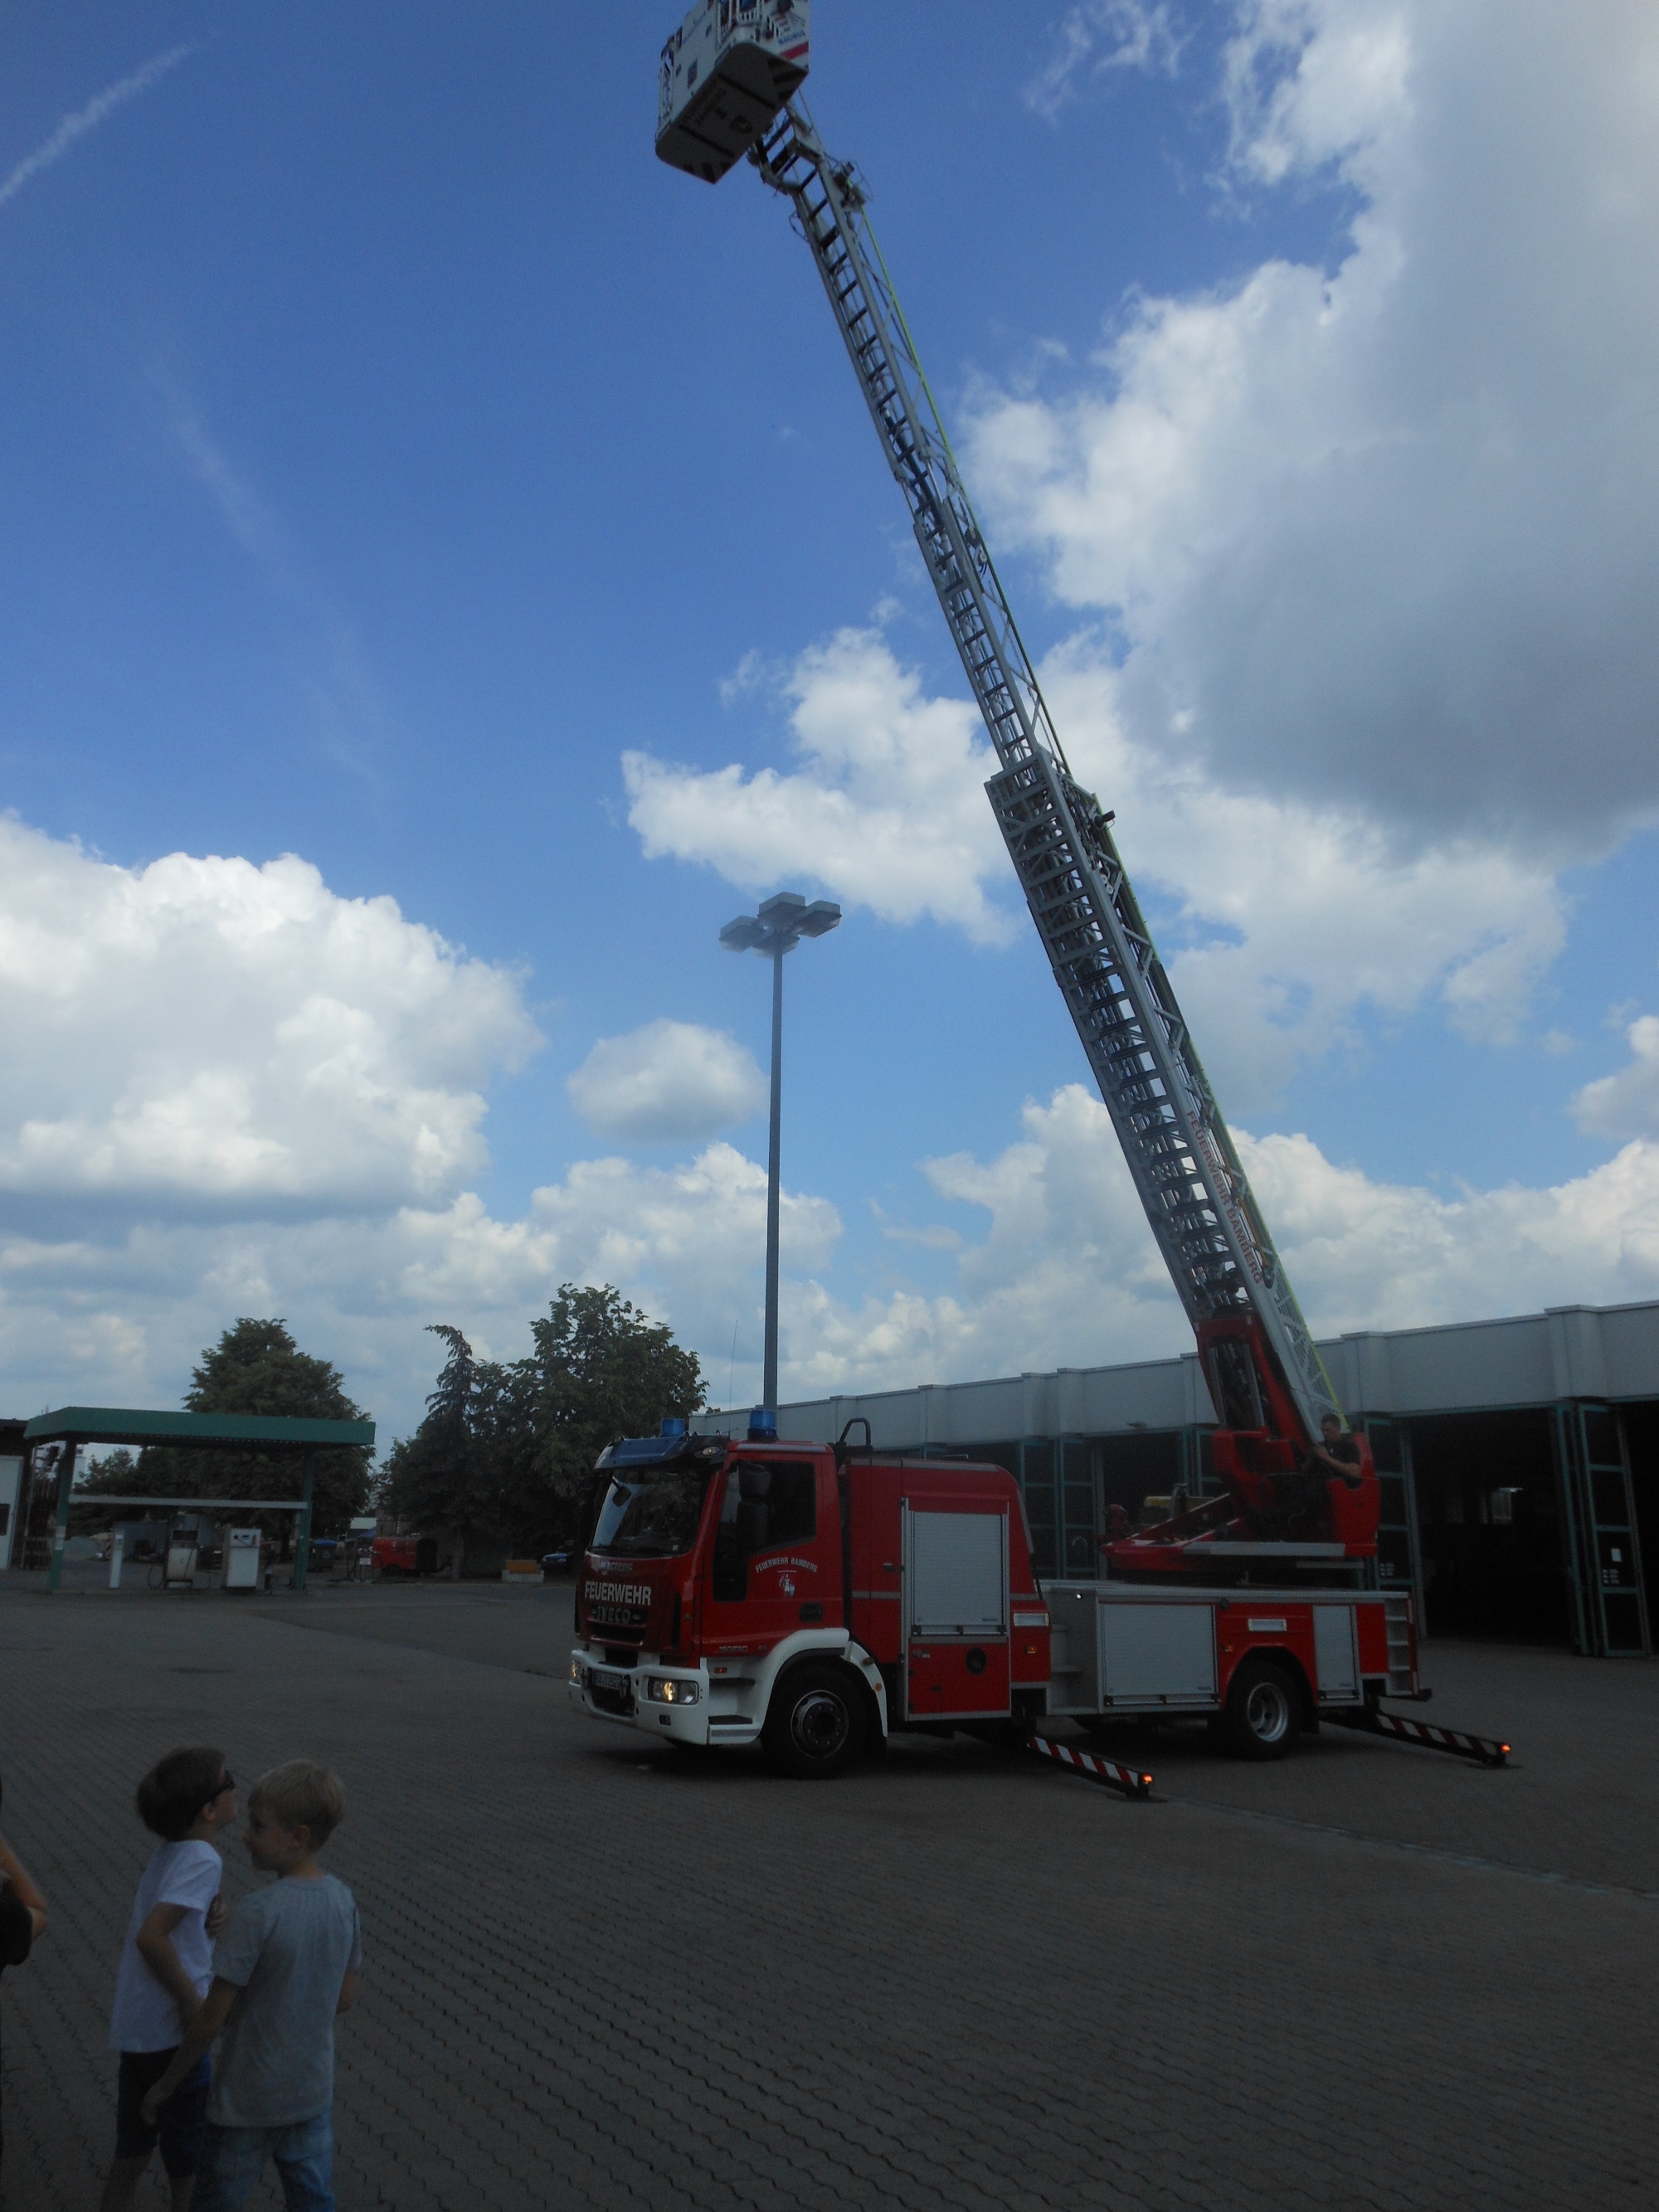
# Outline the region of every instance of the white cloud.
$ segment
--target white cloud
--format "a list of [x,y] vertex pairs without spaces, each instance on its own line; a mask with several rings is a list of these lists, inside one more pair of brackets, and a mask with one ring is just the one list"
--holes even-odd
[[1632,1058],[1622,1070],[1586,1085],[1574,1097],[1571,1108],[1579,1127],[1587,1133],[1612,1138],[1659,1137],[1659,1018],[1650,1015],[1638,1018],[1626,1030]]
[[1645,0],[1238,0],[1226,72],[1239,188],[1335,178],[1362,204],[1338,272],[1271,260],[1224,295],[1133,301],[1091,382],[1055,400],[1006,398],[983,407],[968,450],[1001,533],[1042,550],[1066,601],[1109,613],[1123,647],[1120,708],[1136,745],[1201,766],[1215,782],[1388,822],[1419,848],[1469,839],[1529,848],[1534,863],[1600,852],[1659,805],[1659,626],[1652,620],[1651,578],[1659,568],[1659,291],[1632,277],[1659,254],[1659,13]]
[[[239,1313],[285,1315],[303,1345],[337,1361],[389,1441],[416,1423],[434,1370],[426,1322],[455,1322],[488,1356],[513,1358],[528,1349],[528,1322],[562,1280],[614,1283],[698,1352],[715,1402],[746,1403],[757,1386],[766,1176],[761,1165],[718,1141],[687,1164],[649,1169],[617,1158],[577,1162],[516,1220],[495,1218],[474,1193],[373,1217],[256,1222],[139,1222],[112,1236],[0,1237],[0,1365],[14,1408],[66,1402],[166,1403],[175,1399],[191,1360]],[[792,1397],[1168,1355],[1187,1349],[1190,1336],[1145,1224],[1102,1105],[1079,1084],[1025,1105],[1019,1138],[988,1161],[962,1154],[924,1164],[934,1204],[967,1227],[924,1221],[918,1238],[950,1272],[944,1290],[897,1279],[849,1304],[831,1277],[842,1230],[834,1206],[808,1194],[784,1194],[783,1390]],[[1603,1167],[1553,1188],[1442,1194],[1381,1182],[1328,1160],[1306,1136],[1239,1137],[1240,1149],[1312,1325],[1322,1333],[1464,1319],[1571,1302],[1603,1303],[1659,1295],[1659,1143],[1633,1141]]]
[[917,675],[901,667],[878,634],[848,629],[801,655],[784,683],[799,769],[787,775],[765,768],[749,776],[737,764],[708,773],[667,763],[640,751],[623,756],[630,819],[649,858],[669,856],[710,866],[744,890],[770,888],[785,877],[810,877],[831,886],[844,904],[863,906],[886,920],[908,923],[927,916],[962,927],[975,942],[1003,941],[1011,933],[1011,918],[987,897],[984,880],[997,870],[1001,846],[981,787],[996,765],[976,709],[969,701],[924,696]]
[[1210,1073],[1233,1109],[1254,1108],[1282,1087],[1297,1064],[1351,1042],[1353,1016],[1363,1007],[1395,1018],[1435,1001],[1460,1034],[1486,1042],[1508,1042],[1525,1014],[1535,979],[1561,948],[1565,905],[1548,872],[1537,860],[1472,837],[1405,845],[1352,805],[1228,792],[1191,762],[1169,758],[1131,738],[1121,711],[1120,677],[1085,640],[1053,656],[1042,681],[1076,772],[1116,807],[1123,858],[1144,892],[1156,885],[1179,904],[1180,923],[1164,945],[1177,992]]
[[[1117,810],[1126,860],[1144,892],[1159,887],[1178,905],[1181,925],[1164,949],[1212,1075],[1232,1106],[1253,1107],[1280,1089],[1298,1061],[1352,1042],[1353,1015],[1363,1006],[1397,1017],[1434,1000],[1462,1034],[1493,1042],[1513,1036],[1537,975],[1560,947],[1563,903],[1540,862],[1470,838],[1404,848],[1352,805],[1229,793],[1192,763],[1159,753],[1132,738],[1121,708],[1121,678],[1086,636],[1051,657],[1042,681],[1075,769]],[[797,775],[693,772],[629,757],[633,817],[649,853],[707,860],[745,888],[775,880],[780,866],[811,867],[840,899],[905,921],[928,911],[981,940],[1012,928],[1012,876],[981,787],[992,765],[969,702],[931,698],[874,633],[846,632],[800,658],[787,681],[795,732],[810,760]],[[817,824],[793,842],[776,833],[784,817]]]
[[1243,1159],[1310,1322],[1322,1334],[1362,1328],[1395,1328],[1539,1310],[1547,1304],[1613,1303],[1659,1296],[1659,1146],[1637,1141],[1587,1175],[1543,1189],[1516,1185],[1445,1198],[1420,1187],[1375,1183],[1358,1169],[1337,1167],[1304,1135],[1242,1140]]
[[0,1188],[41,1210],[85,1202],[103,1209],[365,1210],[444,1197],[484,1164],[483,1085],[538,1042],[514,976],[458,953],[386,898],[346,900],[331,892],[314,867],[290,855],[265,864],[176,854],[138,868],[116,867],[6,817],[0,818],[0,1015],[8,1044],[0,1060]]
[[117,109],[146,92],[195,50],[188,41],[157,55],[137,70],[109,86],[79,110],[65,116],[42,144],[17,163],[0,185],[0,206],[6,204],[39,173],[56,163],[79,140],[94,130]]
[[[419,1422],[435,1364],[426,1322],[454,1322],[487,1356],[515,1358],[529,1350],[528,1324],[562,1280],[614,1284],[702,1352],[723,1390],[736,1326],[743,1380],[759,1356],[760,1258],[764,1248],[766,1170],[727,1145],[716,1142],[690,1163],[661,1170],[611,1158],[576,1163],[517,1219],[500,1220],[470,1191],[440,1206],[407,1206],[382,1214],[259,1222],[143,1221],[102,1237],[0,1236],[0,1369],[9,1404],[28,1410],[63,1402],[173,1403],[198,1352],[240,1314],[284,1315],[302,1346],[340,1364],[350,1392],[380,1421],[381,1447]],[[842,1224],[827,1200],[784,1191],[780,1238],[785,1266],[799,1275],[830,1267]]]
[[[1190,1334],[1139,1207],[1103,1104],[1075,1084],[1024,1108],[1023,1137],[988,1164],[963,1156],[927,1164],[937,1194],[984,1209],[985,1235],[963,1243],[954,1286],[934,1296],[902,1285],[848,1308],[822,1284],[793,1282],[784,1302],[787,1389],[797,1395],[886,1388],[1169,1355],[1190,1348]],[[1254,1137],[1235,1131],[1243,1158],[1310,1324],[1320,1334],[1473,1319],[1575,1302],[1610,1303],[1659,1296],[1659,1143],[1632,1142],[1602,1167],[1550,1188],[1507,1188],[1444,1196],[1419,1186],[1382,1183],[1328,1160],[1306,1135]]]
[[728,1034],[681,1022],[660,1018],[624,1036],[599,1040],[566,1085],[572,1102],[588,1124],[600,1133],[654,1141],[700,1138],[748,1120],[766,1101],[767,1079],[750,1053]]
[[1050,119],[1070,100],[1078,96],[1083,82],[1122,70],[1159,70],[1174,75],[1185,42],[1176,10],[1167,0],[1083,0],[1066,11],[1057,29],[1051,57],[1024,89],[1027,105]]

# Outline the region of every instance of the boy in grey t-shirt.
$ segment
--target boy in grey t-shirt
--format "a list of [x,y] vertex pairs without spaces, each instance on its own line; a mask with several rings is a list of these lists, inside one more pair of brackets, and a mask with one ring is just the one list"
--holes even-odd
[[253,1865],[279,1878],[239,1905],[218,1942],[212,1985],[169,2068],[144,2101],[146,2118],[223,2032],[191,2212],[239,2212],[269,2157],[276,2166],[289,2212],[332,2212],[333,2022],[352,2003],[362,1948],[356,1908],[349,1890],[317,1865],[315,1855],[344,1815],[344,1794],[337,1778],[312,1760],[295,1760],[262,1777],[249,1797],[246,1841]]

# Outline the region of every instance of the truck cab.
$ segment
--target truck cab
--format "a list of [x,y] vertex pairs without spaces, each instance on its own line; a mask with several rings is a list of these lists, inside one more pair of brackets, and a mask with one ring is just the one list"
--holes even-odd
[[1048,1616],[1032,1576],[1028,1534],[1016,1483],[1001,1467],[892,1456],[782,1440],[761,1423],[743,1439],[693,1435],[672,1422],[659,1437],[620,1441],[599,1457],[602,1496],[579,1575],[568,1694],[577,1709],[687,1747],[761,1742],[775,1766],[800,1777],[836,1774],[896,1728],[1006,1727],[1044,1711],[1048,1675]]

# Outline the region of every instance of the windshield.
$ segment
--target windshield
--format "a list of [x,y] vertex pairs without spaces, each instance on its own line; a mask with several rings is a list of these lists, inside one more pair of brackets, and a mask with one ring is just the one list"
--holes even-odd
[[596,1524],[592,1549],[629,1557],[667,1557],[688,1553],[694,1542],[710,1471],[704,1468],[693,1471],[641,1470],[639,1474],[613,1478]]

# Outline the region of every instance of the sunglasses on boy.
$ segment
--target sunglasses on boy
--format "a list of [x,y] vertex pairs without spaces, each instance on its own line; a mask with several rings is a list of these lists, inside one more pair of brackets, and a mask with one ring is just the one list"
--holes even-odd
[[227,1771],[213,1794],[212,1802],[216,1802],[219,1797],[234,1790],[236,1785],[233,1776]]

